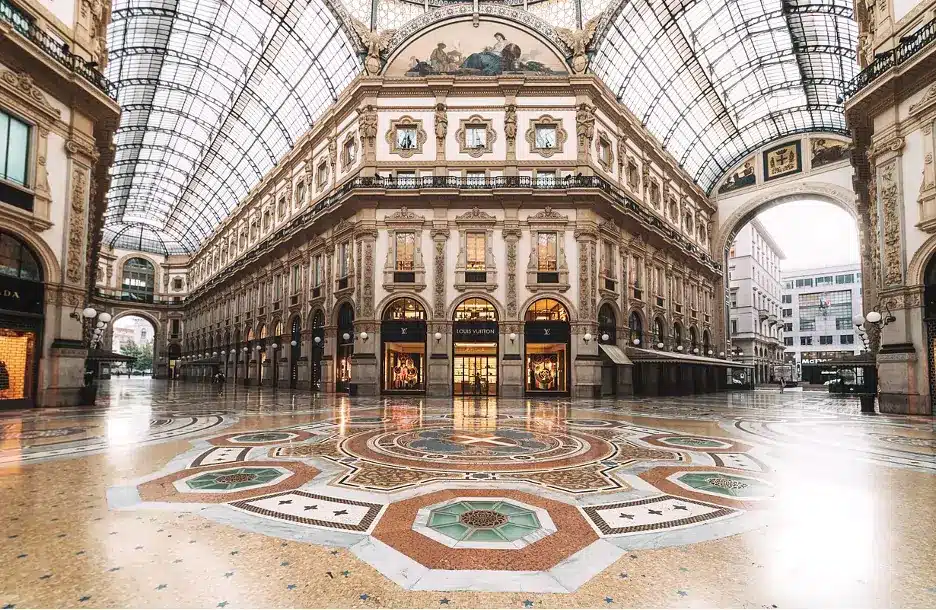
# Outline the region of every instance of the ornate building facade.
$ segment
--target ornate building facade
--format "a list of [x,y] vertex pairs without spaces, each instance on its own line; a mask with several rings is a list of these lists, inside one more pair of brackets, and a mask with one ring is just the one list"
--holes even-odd
[[94,0],[71,4],[26,0],[13,4],[0,1],[0,227],[0,406],[80,405],[88,343],[80,312],[88,303],[87,294],[93,280],[92,260],[101,227],[108,168],[113,155],[110,144],[119,116],[114,87],[97,70],[105,64],[105,30],[109,15],[108,3]]
[[875,312],[875,320],[865,325],[877,360],[881,411],[932,415],[936,378],[934,338],[936,334],[936,291],[936,265],[932,254],[936,253],[936,176],[933,165],[934,141],[933,128],[936,118],[936,46],[936,23],[933,2],[857,2],[856,7],[860,30],[862,71],[845,91],[846,117],[853,132],[855,148],[852,156],[863,240],[862,279],[865,308]]
[[[343,390],[352,384],[358,393],[424,392],[429,395],[555,393],[594,397],[604,391],[666,386],[649,371],[635,380],[631,361],[666,359],[722,367],[713,333],[714,285],[722,270],[710,251],[710,223],[715,210],[705,194],[593,75],[574,75],[555,45],[535,30],[511,20],[487,16],[473,22],[471,16],[444,20],[391,46],[381,74],[357,78],[309,132],[200,247],[191,258],[182,355],[196,375],[219,369],[240,382]],[[478,78],[432,73],[444,60],[441,40],[472,35],[534,49],[541,73]],[[611,351],[624,358],[605,379]],[[674,388],[690,380],[669,379]]]

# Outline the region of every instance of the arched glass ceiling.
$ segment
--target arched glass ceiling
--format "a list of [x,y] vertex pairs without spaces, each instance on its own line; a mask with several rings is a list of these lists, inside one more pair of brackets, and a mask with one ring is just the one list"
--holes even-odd
[[134,225],[110,226],[105,227],[103,241],[112,247],[127,250],[149,252],[166,255],[170,254],[169,249],[163,240],[162,236],[149,226],[140,224],[132,224]]
[[846,133],[846,126],[838,96],[844,84],[856,74],[857,29],[850,0],[625,0],[597,48],[591,67],[706,191],[710,191],[724,173],[751,151],[777,138],[798,132],[823,131]]
[[355,50],[327,0],[115,0],[108,32],[109,60],[105,75],[118,85],[122,116],[115,138],[116,152],[104,221],[112,239],[130,227],[148,227],[164,244],[169,253],[193,252],[239,201],[290,149],[361,68]]

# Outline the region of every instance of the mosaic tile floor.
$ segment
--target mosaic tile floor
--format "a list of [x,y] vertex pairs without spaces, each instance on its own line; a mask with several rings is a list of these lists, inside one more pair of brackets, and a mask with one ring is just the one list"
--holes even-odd
[[936,432],[933,419],[859,414],[857,403],[820,394],[759,392],[645,400],[459,400],[317,397],[305,392],[228,388],[222,394],[207,386],[144,380],[119,380],[103,387],[97,408],[0,413],[0,607],[746,607],[936,607],[936,529]]

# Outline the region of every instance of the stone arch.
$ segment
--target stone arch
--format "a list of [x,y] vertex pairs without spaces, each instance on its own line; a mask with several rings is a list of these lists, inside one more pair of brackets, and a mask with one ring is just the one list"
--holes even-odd
[[118,288],[122,285],[124,264],[130,259],[135,258],[139,258],[147,261],[153,265],[154,273],[154,292],[157,293],[167,291],[161,287],[162,279],[160,272],[162,263],[157,262],[150,254],[141,252],[130,252],[117,259],[114,264],[114,268],[117,272],[116,283]]
[[763,211],[775,206],[800,200],[807,197],[817,199],[837,206],[849,213],[858,222],[859,218],[855,193],[843,187],[827,182],[804,181],[791,183],[780,187],[766,189],[765,192],[748,200],[732,213],[718,229],[712,248],[713,257],[720,261],[730,242],[741,228]]
[[[356,319],[358,312],[358,310],[354,302],[351,298],[345,297],[336,301],[332,309],[330,317],[332,326],[338,326],[338,321],[339,313],[343,305],[349,305]],[[326,321],[328,321],[328,317],[326,317]]]
[[22,229],[15,223],[11,223],[3,227],[2,231],[7,233],[26,245],[42,267],[42,282],[47,285],[60,283],[62,280],[60,266],[54,253],[45,241],[37,238],[24,229]]
[[492,294],[484,292],[467,292],[460,295],[451,302],[446,311],[446,315],[445,319],[450,321],[454,319],[455,311],[462,303],[469,299],[474,298],[482,299],[490,303],[495,309],[498,323],[502,322],[505,318],[504,310],[501,304]]
[[161,334],[161,325],[159,319],[149,312],[140,309],[132,308],[113,312],[110,327],[112,328],[114,324],[120,319],[125,317],[134,316],[146,319],[153,326],[155,335]]
[[606,305],[609,305],[613,312],[616,322],[616,326],[620,327],[624,325],[626,321],[624,319],[620,308],[618,304],[614,299],[606,298],[602,298],[597,304],[595,311],[597,317],[597,313]]
[[526,313],[530,306],[535,302],[542,299],[552,299],[562,304],[567,310],[569,317],[569,323],[572,324],[578,321],[578,315],[575,309],[569,300],[560,294],[549,292],[539,292],[530,296],[521,306],[518,310],[520,318],[520,322],[524,321]]
[[432,310],[427,301],[417,294],[408,292],[394,292],[387,295],[378,305],[375,309],[377,321],[382,320],[386,309],[391,303],[399,299],[408,298],[418,302],[424,309],[426,316],[426,322],[432,321]]
[[[909,263],[907,269],[906,280],[907,286],[921,286],[925,284],[925,274],[927,266],[934,256],[936,256],[936,235],[932,235],[916,250]],[[863,270],[862,281],[865,282],[865,275]]]

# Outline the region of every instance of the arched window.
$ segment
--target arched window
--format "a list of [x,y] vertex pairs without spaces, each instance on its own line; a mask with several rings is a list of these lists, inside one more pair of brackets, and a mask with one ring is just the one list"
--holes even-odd
[[454,315],[454,321],[497,321],[497,314],[495,306],[485,299],[473,297],[465,300],[460,303],[455,310]]
[[689,336],[690,346],[693,351],[698,348],[698,336],[695,327],[689,327]]
[[924,275],[924,295],[925,299],[924,318],[936,318],[936,256],[933,256],[928,263]]
[[616,343],[616,317],[613,309],[609,303],[606,303],[600,307],[598,314],[598,336],[601,343]]
[[273,335],[276,337],[279,337],[283,335],[283,325],[281,321],[277,321],[274,327],[274,331]]
[[705,355],[710,355],[709,353],[711,350],[711,343],[710,334],[708,330],[703,330],[702,337],[703,346],[703,350]]
[[568,312],[562,303],[554,299],[546,298],[535,301],[530,305],[525,314],[525,321],[569,321],[569,317]]
[[642,320],[639,314],[635,310],[629,315],[628,324],[631,343],[638,346],[642,342],[643,336]]
[[42,269],[36,257],[27,245],[12,235],[5,233],[0,233],[0,275],[21,279],[40,282],[43,278]]
[[390,321],[405,321],[426,320],[426,313],[423,307],[417,300],[410,298],[401,298],[395,300],[388,305],[384,311],[383,320]]
[[681,324],[676,321],[673,325],[673,335],[674,343],[677,347],[682,345],[683,330]]
[[661,348],[666,345],[659,345],[665,343],[665,325],[664,321],[661,317],[657,317],[654,321],[654,335],[653,339],[654,343],[657,348]]
[[155,283],[155,271],[153,265],[148,260],[141,258],[130,258],[124,263],[122,284],[123,288],[122,300],[152,303]]

